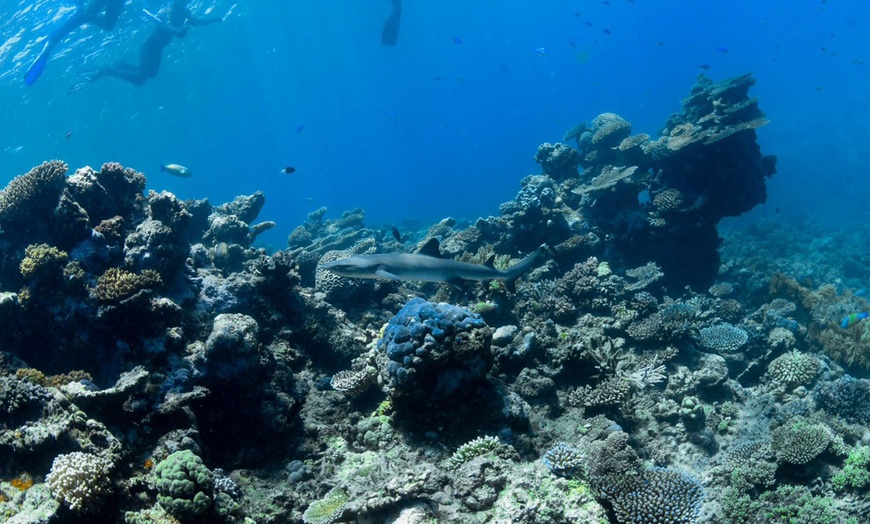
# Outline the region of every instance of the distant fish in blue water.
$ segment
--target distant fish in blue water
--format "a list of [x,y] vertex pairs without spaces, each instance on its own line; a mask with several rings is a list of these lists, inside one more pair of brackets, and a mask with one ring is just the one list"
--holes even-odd
[[461,39],[457,37],[452,37],[451,40],[454,44],[460,45],[463,43]]
[[587,27],[591,27],[593,26],[592,22],[588,21],[584,21],[584,23]]
[[297,126],[296,129],[295,128],[297,134],[300,133],[301,133],[305,126],[304,124],[301,124]]
[[717,52],[718,51],[721,53],[725,54],[729,53],[729,51],[726,47],[722,46],[721,46],[717,48]]
[[699,65],[699,68],[704,70],[708,70],[712,67],[708,64],[704,63]]
[[605,28],[605,29],[601,30],[607,35],[611,35],[612,34],[610,30]]
[[547,49],[543,47],[538,48],[534,49],[535,53],[536,53],[540,56],[547,54]]
[[66,140],[69,140],[71,138],[73,133],[72,130],[68,130],[65,136]]
[[854,313],[844,317],[840,325],[844,330],[857,324],[869,316],[870,316],[870,312],[863,312],[859,313]]
[[863,296],[867,293],[867,289],[866,288],[862,288],[852,293],[856,296]]
[[280,173],[285,174],[293,174],[296,170],[296,168],[291,166],[290,166],[283,168],[280,172]]
[[189,178],[192,176],[192,172],[186,167],[178,164],[160,164],[160,172],[166,172],[172,175],[183,178]]

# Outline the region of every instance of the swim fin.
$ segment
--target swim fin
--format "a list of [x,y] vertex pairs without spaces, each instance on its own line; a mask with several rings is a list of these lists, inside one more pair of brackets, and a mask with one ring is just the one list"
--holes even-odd
[[44,49],[26,72],[25,77],[25,83],[29,86],[33,85],[45,69],[49,56],[47,49]]

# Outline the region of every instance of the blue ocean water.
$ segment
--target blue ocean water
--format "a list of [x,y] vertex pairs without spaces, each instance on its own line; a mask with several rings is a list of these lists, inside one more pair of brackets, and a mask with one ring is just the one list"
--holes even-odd
[[[540,171],[532,158],[539,143],[559,141],[567,129],[600,113],[614,111],[632,122],[634,131],[655,135],[702,71],[716,80],[751,71],[758,81],[752,92],[772,123],[758,131],[763,153],[778,155],[778,173],[770,182],[768,203],[752,214],[810,215],[834,224],[864,219],[867,189],[870,64],[866,39],[870,8],[863,1],[731,1],[627,0],[593,1],[405,1],[397,46],[382,46],[379,35],[392,6],[388,0],[279,0],[191,2],[194,15],[223,17],[222,23],[193,28],[166,48],[159,76],[140,87],[107,78],[67,96],[82,72],[122,60],[136,61],[139,47],[154,26],[141,9],[159,10],[161,1],[129,1],[114,31],[107,33],[93,26],[78,29],[59,45],[40,80],[28,88],[22,76],[42,46],[39,40],[71,13],[74,2],[1,0],[0,9],[0,185],[47,159],[60,158],[73,168],[116,161],[146,173],[150,189],[171,191],[182,198],[208,198],[215,204],[262,189],[268,201],[260,218],[279,223],[263,239],[275,247],[282,248],[287,234],[313,210],[325,205],[331,218],[350,208],[363,207],[370,223],[432,222],[448,216],[471,219],[498,213],[498,204],[513,198],[523,177]],[[195,176],[179,180],[158,171],[158,164],[172,162],[189,166]],[[297,168],[292,176],[278,173],[285,165]]]

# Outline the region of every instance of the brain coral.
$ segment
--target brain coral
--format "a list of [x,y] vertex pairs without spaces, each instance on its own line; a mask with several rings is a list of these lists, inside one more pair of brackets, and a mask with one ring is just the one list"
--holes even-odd
[[418,297],[409,301],[387,324],[383,337],[378,343],[378,365],[381,382],[394,401],[399,400],[411,403],[427,403],[444,399],[465,384],[484,377],[493,362],[490,347],[492,332],[482,319],[466,310],[446,303],[430,303]]

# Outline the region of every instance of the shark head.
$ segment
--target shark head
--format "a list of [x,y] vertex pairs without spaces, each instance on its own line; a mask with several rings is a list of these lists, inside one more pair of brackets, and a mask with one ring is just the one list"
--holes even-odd
[[365,278],[373,278],[378,267],[365,258],[360,256],[353,256],[324,263],[319,266],[340,276],[348,277]]

